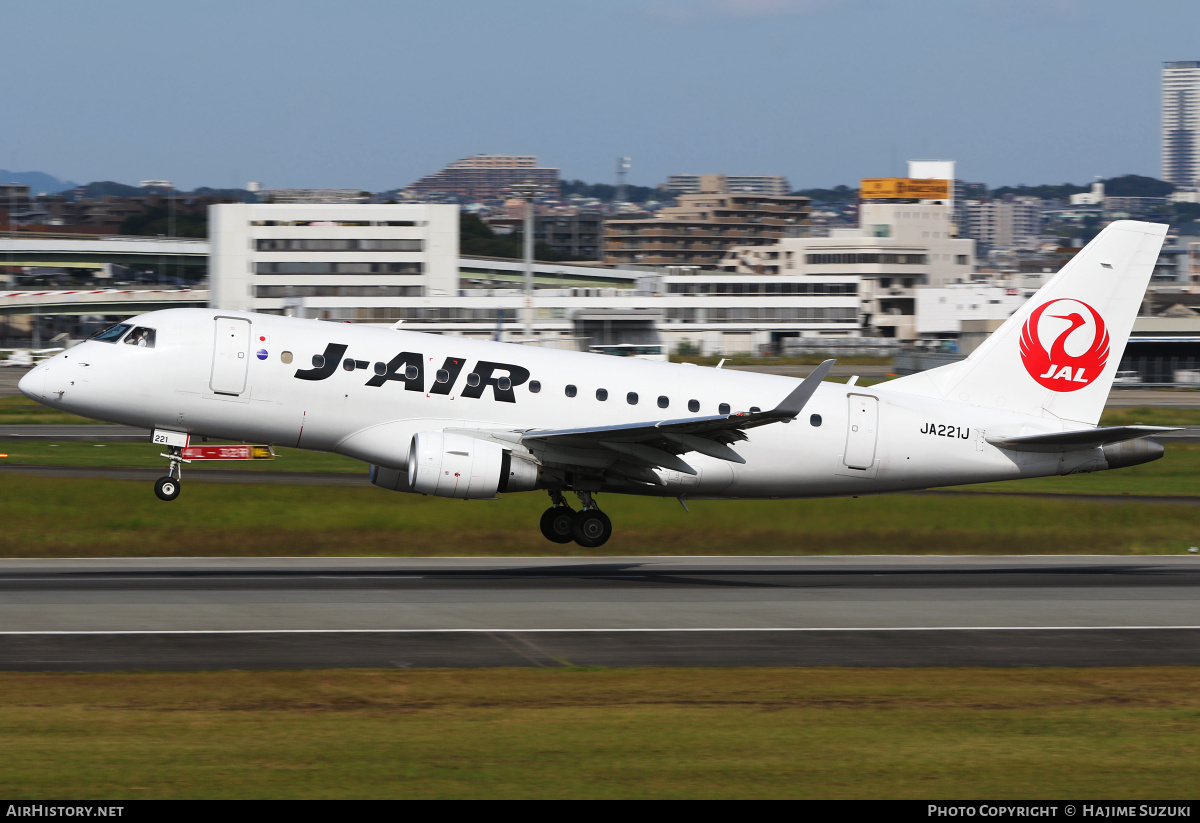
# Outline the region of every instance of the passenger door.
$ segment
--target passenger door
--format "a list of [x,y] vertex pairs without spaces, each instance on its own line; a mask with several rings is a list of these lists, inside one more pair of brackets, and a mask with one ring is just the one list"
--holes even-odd
[[250,321],[242,318],[218,317],[215,320],[215,333],[213,359],[210,386],[214,393],[226,395],[239,395],[245,390],[250,350]]
[[878,401],[876,397],[851,393],[848,397],[849,409],[846,444],[843,461],[847,468],[862,470],[870,469],[875,460],[878,419]]

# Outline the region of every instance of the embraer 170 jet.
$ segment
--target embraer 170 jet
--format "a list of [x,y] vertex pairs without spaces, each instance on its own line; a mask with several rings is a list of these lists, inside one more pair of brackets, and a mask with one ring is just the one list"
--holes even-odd
[[[551,541],[597,547],[610,537],[612,524],[596,504],[599,492],[698,498],[790,498],[858,495],[1120,468],[1160,458],[1164,447],[1146,436],[1171,429],[1146,426],[1096,427],[1166,231],[1163,225],[1122,220],[1107,227],[964,361],[870,387],[822,382],[834,361],[826,361],[804,379],[638,360],[339,323],[222,310],[172,309],[147,313],[117,325],[37,366],[20,381],[20,391],[44,404],[88,417],[152,429],[152,441],[167,447],[170,468],[154,489],[162,500],[175,500],[181,489],[182,446],[199,436],[334,452],[368,463],[371,482],[388,490],[467,499],[492,499],[499,493],[546,490],[553,503],[541,518],[541,531]],[[578,495],[580,510],[568,506],[567,494]]]

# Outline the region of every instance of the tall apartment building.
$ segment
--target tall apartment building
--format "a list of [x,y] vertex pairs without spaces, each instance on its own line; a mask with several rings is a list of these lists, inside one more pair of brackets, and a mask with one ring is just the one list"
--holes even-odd
[[512,196],[512,187],[517,184],[532,182],[538,185],[544,194],[555,195],[559,194],[560,178],[559,169],[538,166],[536,156],[474,155],[450,164],[436,173],[419,179],[405,188],[405,194],[411,196],[436,193],[454,195],[477,201],[501,200]]
[[795,235],[801,227],[808,224],[810,199],[805,197],[774,197],[733,192],[723,189],[678,197],[678,206],[661,209],[654,218],[609,220],[605,222],[604,261],[609,264],[652,266],[693,266],[713,271],[718,268],[727,250],[733,247],[773,244],[783,237]]
[[1200,94],[1200,61],[1177,61],[1164,63],[1162,73],[1162,179],[1181,187],[1195,187],[1200,184]]
[[211,306],[221,309],[281,313],[292,312],[313,318],[370,322],[394,317],[404,298],[458,294],[458,207],[450,205],[227,204],[210,208],[210,258]]
[[671,175],[662,187],[674,195],[693,194],[714,190],[713,185],[724,186],[724,190],[731,192],[743,192],[774,196],[786,196],[791,192],[786,177],[780,176],[693,175]]
[[991,247],[1010,247],[1034,240],[1041,235],[1041,202],[1038,198],[1009,196],[1002,199],[974,200],[967,203],[967,236]]

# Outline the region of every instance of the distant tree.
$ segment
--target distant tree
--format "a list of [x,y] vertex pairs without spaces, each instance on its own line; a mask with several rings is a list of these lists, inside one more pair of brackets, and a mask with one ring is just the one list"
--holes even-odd
[[[144,213],[131,215],[123,220],[120,226],[120,233],[125,235],[144,236],[168,235],[170,222],[167,208],[159,206],[150,208]],[[203,212],[196,214],[175,214],[175,237],[196,237],[203,238],[208,236],[208,226],[207,215]]]
[[[517,259],[524,259],[524,232],[515,232],[505,235],[496,235],[490,227],[475,214],[463,213],[460,218],[460,254]],[[569,256],[559,254],[546,244],[540,242],[535,244],[534,259],[549,262],[557,262],[575,259]]]
[[845,185],[839,185],[831,189],[821,188],[804,189],[791,192],[792,196],[810,197],[814,202],[829,203],[840,203],[847,202],[857,199],[859,193],[859,189],[853,189]]
[[[571,195],[578,195],[582,197],[593,198],[606,202],[612,202],[616,195],[616,186],[602,183],[589,184],[581,180],[562,181],[561,188],[561,194],[565,198]],[[642,186],[626,185],[626,202],[642,203],[653,200],[661,201],[672,199],[670,194],[656,188]]]
[[1020,197],[1034,197],[1047,200],[1068,200],[1070,195],[1090,191],[1090,186],[1063,183],[1058,185],[1047,184],[1032,186],[1023,185],[999,187],[990,191],[990,196],[1000,198],[1010,194]]
[[1173,192],[1175,188],[1173,184],[1154,178],[1136,175],[1124,175],[1105,180],[1105,195],[1123,197],[1164,197]]
[[81,188],[80,196],[97,199],[104,196],[132,197],[144,195],[145,191],[141,188],[118,183],[112,181],[91,182]]

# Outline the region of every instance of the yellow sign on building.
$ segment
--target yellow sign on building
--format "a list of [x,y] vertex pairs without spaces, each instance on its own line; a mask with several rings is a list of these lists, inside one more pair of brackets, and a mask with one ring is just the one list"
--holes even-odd
[[949,199],[951,195],[950,189],[951,181],[942,179],[878,178],[866,178],[861,180],[860,198],[868,199]]

